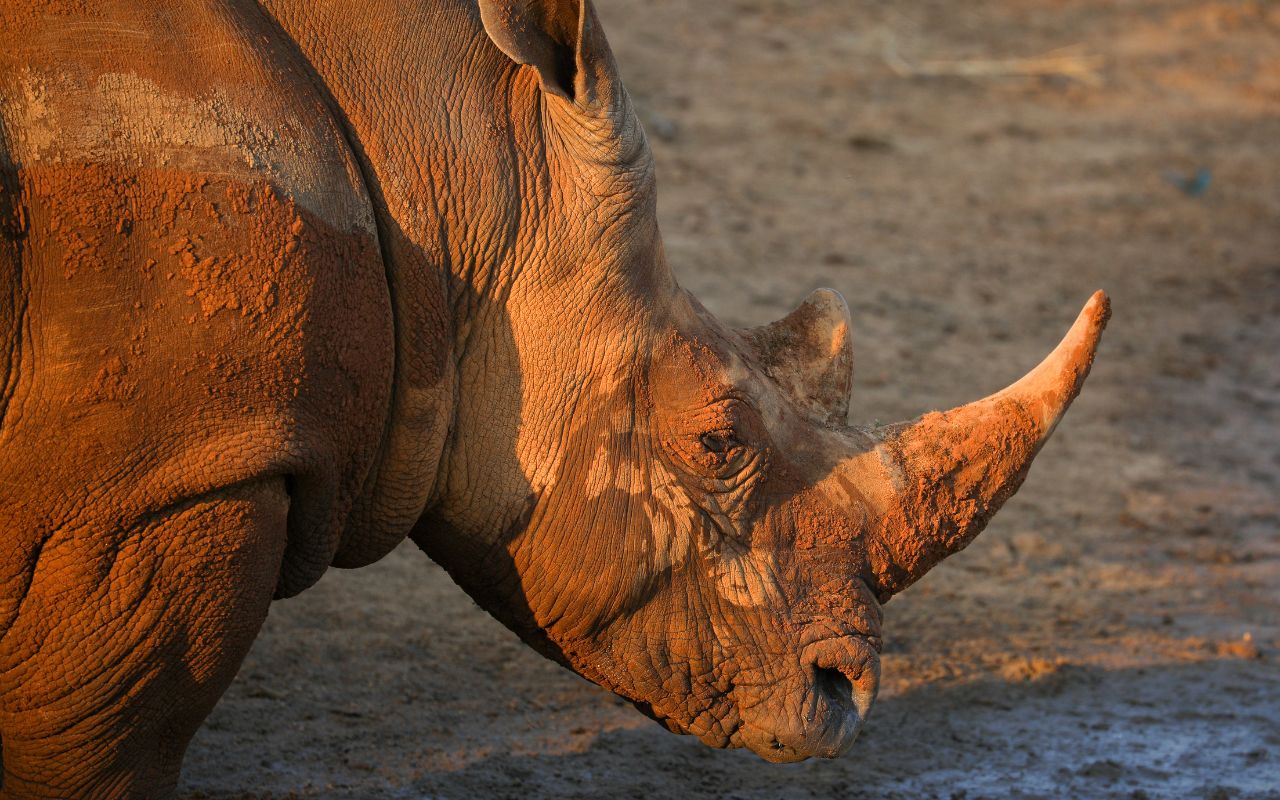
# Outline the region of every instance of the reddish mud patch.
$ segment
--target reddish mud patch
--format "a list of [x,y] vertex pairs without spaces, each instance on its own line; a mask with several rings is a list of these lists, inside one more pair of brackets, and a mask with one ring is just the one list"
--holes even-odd
[[[440,571],[410,547],[363,571],[330,573],[316,588],[276,607],[237,681],[191,746],[182,791],[192,797],[678,797],[683,798],[1274,797],[1280,782],[1280,358],[1280,11],[1265,3],[983,0],[977,3],[765,2],[637,4],[598,0],[601,15],[656,152],[667,253],[682,282],[731,323],[757,324],[780,317],[816,285],[837,287],[852,306],[856,357],[852,418],[889,421],[973,400],[1005,385],[1042,359],[1093,289],[1109,291],[1116,310],[1088,383],[1017,495],[973,544],[885,607],[884,688],[862,739],[845,759],[778,767],[668,734],[619,701],[542,659],[477,609]],[[911,63],[1037,56],[1070,44],[1104,57],[1097,86],[1051,77],[904,78],[885,65],[887,45]]]

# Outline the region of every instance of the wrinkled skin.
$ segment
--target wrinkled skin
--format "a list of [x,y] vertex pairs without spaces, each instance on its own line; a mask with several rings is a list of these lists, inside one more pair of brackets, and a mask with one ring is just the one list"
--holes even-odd
[[780,761],[844,753],[870,710],[879,678],[880,604],[972,539],[1014,489],[1086,376],[1108,309],[1097,295],[1050,358],[1009,389],[968,406],[899,425],[863,429],[845,424],[853,369],[848,311],[837,293],[820,289],[783,321],[745,332],[726,328],[674,282],[657,233],[653,161],[589,1],[377,0],[350,12],[340,2],[175,0],[166,11],[110,1],[93,10],[34,0],[0,9],[0,534],[0,724],[5,796],[159,796],[173,788],[185,745],[233,675],[273,599],[302,592],[329,567],[369,564],[410,536],[483,606],[543,653],[623,696],[673,730]]

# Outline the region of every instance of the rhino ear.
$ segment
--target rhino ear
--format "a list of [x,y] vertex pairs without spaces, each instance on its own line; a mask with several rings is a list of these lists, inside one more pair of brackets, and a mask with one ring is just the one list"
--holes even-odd
[[483,25],[491,40],[508,56],[517,63],[531,66],[537,70],[543,90],[572,100],[574,95],[578,46],[584,0],[478,0]]
[[611,79],[615,72],[612,58],[589,0],[479,0],[479,8],[484,28],[495,45],[515,62],[533,67],[537,71],[543,91],[571,100],[592,97],[601,78]]
[[819,289],[810,294],[798,307],[781,320],[743,332],[765,370],[800,406],[818,420],[833,424],[845,424],[852,381],[853,363],[850,314],[843,297],[832,289]]

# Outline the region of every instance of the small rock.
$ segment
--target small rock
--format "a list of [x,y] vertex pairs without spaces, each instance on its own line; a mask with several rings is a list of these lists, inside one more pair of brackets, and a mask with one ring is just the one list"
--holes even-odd
[[1080,769],[1078,774],[1085,777],[1098,778],[1108,781],[1114,781],[1123,776],[1125,768],[1119,763],[1110,759],[1106,759],[1093,762]]
[[868,134],[853,134],[847,141],[848,145],[855,150],[878,152],[886,152],[894,149],[893,143],[888,139]]
[[1246,633],[1240,640],[1218,642],[1214,648],[1218,656],[1250,660],[1261,658],[1261,652],[1253,640],[1251,634]]

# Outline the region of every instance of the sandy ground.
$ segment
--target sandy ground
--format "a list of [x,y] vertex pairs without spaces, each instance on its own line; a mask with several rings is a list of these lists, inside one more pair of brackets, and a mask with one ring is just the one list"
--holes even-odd
[[[333,572],[301,597],[277,605],[239,677],[192,746],[183,777],[184,797],[677,797],[681,798],[1280,797],[1280,49],[1280,4],[1165,0],[984,0],[973,2],[597,0],[613,45],[658,155],[663,230],[680,280],[731,323],[773,320],[817,285],[841,289],[854,311],[858,361],[853,417],[890,420],[975,399],[1018,376],[1051,348],[1094,288],[1109,290],[1116,310],[1091,380],[1020,492],[975,544],[886,607],[884,689],[862,740],[845,759],[780,767],[668,734],[610,695],[540,658],[477,608],[411,545],[361,572]],[[1074,44],[1071,58],[1102,57],[1095,81],[1053,77],[914,75],[903,71],[957,72],[954,62],[1031,57]]]

